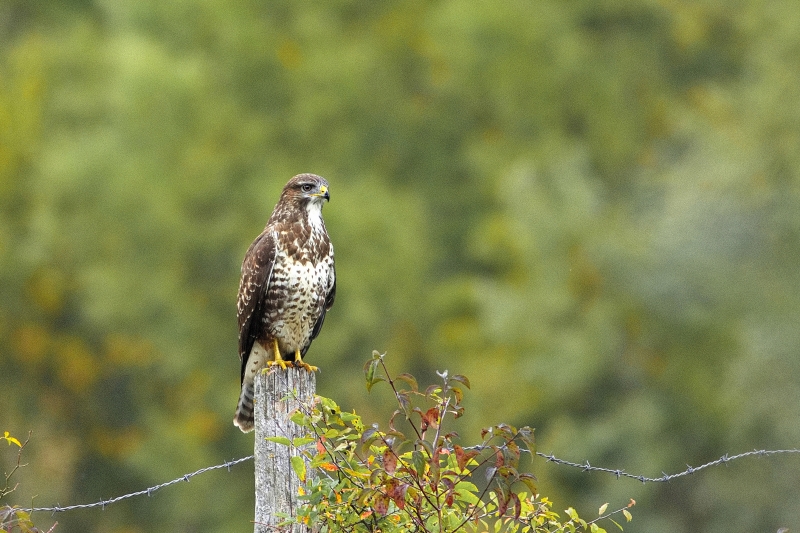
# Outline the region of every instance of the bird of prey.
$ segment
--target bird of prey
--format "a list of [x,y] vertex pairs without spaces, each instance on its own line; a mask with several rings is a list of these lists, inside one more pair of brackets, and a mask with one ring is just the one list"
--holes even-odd
[[293,364],[310,372],[317,369],[301,359],[321,330],[326,313],[334,303],[336,288],[334,253],[322,216],[323,203],[330,198],[328,181],[313,174],[301,174],[292,178],[285,186],[264,230],[249,247],[242,264],[237,306],[239,333],[239,355],[241,362],[241,392],[233,422],[245,433],[254,428],[254,379],[258,372],[268,366],[278,366],[284,369]]

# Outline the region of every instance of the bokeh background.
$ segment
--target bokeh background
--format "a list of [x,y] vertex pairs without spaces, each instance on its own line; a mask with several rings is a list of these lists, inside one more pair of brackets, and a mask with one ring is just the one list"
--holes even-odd
[[[754,448],[795,448],[800,440],[800,20],[793,0],[555,0],[483,2],[464,0],[337,0],[326,2],[223,0],[1,0],[0,5],[0,427],[23,439],[32,430],[13,503],[43,506],[91,502],[137,490],[252,452],[252,440],[230,424],[238,393],[235,304],[240,262],[248,245],[263,227],[284,183],[297,172],[318,172],[331,182],[332,200],[324,212],[337,252],[338,299],[307,359],[321,368],[318,391],[372,421],[388,420],[392,398],[378,387],[367,394],[361,369],[373,350],[385,351],[390,369],[433,382],[437,368],[467,375],[473,383],[458,430],[467,444],[478,441],[480,428],[501,422],[535,426],[539,450],[572,460],[654,476]],[[542,493],[589,516],[605,501],[612,509],[637,499],[630,533],[767,531],[800,526],[800,458],[786,455],[738,462],[665,484],[646,484],[534,461]],[[37,517],[38,526],[62,532],[242,532],[252,530],[252,467],[249,463],[105,508]],[[13,465],[15,447],[2,446],[3,470]]]

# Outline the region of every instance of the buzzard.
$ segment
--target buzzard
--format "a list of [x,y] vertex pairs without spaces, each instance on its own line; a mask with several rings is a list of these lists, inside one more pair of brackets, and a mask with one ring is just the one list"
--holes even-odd
[[312,174],[301,174],[292,178],[284,187],[279,200],[263,231],[250,246],[243,260],[237,306],[239,333],[239,355],[241,362],[241,392],[233,422],[244,432],[252,431],[254,424],[254,379],[258,371],[268,366],[279,366],[284,369],[293,364],[310,372],[318,369],[301,360],[320,331],[326,314],[333,304],[336,288],[333,249],[321,214],[323,203],[330,199],[328,182],[322,177]]

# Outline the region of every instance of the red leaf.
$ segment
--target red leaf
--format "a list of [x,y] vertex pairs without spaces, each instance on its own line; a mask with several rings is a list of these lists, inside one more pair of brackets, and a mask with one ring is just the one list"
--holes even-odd
[[387,495],[381,493],[377,493],[373,499],[372,507],[376,513],[384,517],[388,512],[389,498]]
[[500,468],[500,467],[504,466],[504,456],[501,450],[497,448],[496,453],[496,462],[495,464],[496,468]]
[[440,448],[436,448],[433,453],[430,460],[430,464],[433,468],[433,466],[438,466],[440,457]]
[[403,509],[405,505],[405,499],[409,486],[407,483],[403,483],[395,479],[392,479],[387,483],[386,488],[387,496],[396,504],[399,509]]
[[422,432],[426,431],[429,426],[435,429],[439,427],[439,410],[435,407],[431,407],[427,412],[422,415],[421,430]]
[[468,452],[464,450],[461,446],[455,444],[454,448],[458,465],[460,470],[464,470],[470,460],[478,454],[478,452],[473,450]]
[[401,415],[405,415],[405,414],[402,410],[398,409],[393,412],[389,422],[389,427],[391,431],[396,431],[395,422],[395,417],[400,414]]
[[500,488],[494,490],[496,495],[498,504],[498,509],[497,511],[499,517],[505,514],[508,508],[509,496],[505,494]]
[[513,441],[507,443],[506,448],[512,456],[512,463],[517,464],[520,457],[520,450],[517,444]]
[[447,491],[446,498],[445,502],[447,506],[452,506],[454,501],[455,483],[451,480],[447,478],[443,478],[440,483],[447,487]]
[[324,437],[320,439],[319,439],[316,444],[317,453],[320,455],[324,454],[326,451],[324,444]]
[[392,474],[396,470],[397,462],[397,457],[395,453],[389,448],[383,453],[383,464],[385,469],[387,473]]
[[516,520],[520,518],[521,512],[521,502],[517,494],[510,492],[510,498],[514,505],[514,519]]

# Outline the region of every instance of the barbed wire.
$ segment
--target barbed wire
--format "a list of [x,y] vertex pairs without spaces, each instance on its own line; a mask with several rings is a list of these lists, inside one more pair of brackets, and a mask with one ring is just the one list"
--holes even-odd
[[143,495],[152,496],[153,493],[162,488],[181,482],[187,482],[193,477],[209,471],[225,468],[229,471],[231,467],[246,461],[252,460],[255,456],[251,455],[213,466],[206,467],[152,487],[106,500],[101,499],[100,501],[92,503],[72,505],[63,507],[58,505],[51,507],[35,507],[22,510],[29,512],[49,512],[56,513],[80,509],[85,509],[99,507],[103,509],[108,505],[130,498]]
[[[732,461],[747,457],[754,456],[764,457],[779,454],[783,454],[800,453],[800,449],[784,449],[780,450],[754,450],[730,456],[726,454],[716,460],[701,465],[697,467],[693,467],[687,464],[687,469],[681,472],[674,474],[667,474],[663,472],[661,477],[648,477],[641,475],[630,474],[620,469],[613,469],[591,466],[588,461],[582,464],[572,462],[557,458],[551,454],[549,455],[536,451],[536,455],[545,459],[549,462],[581,469],[582,471],[589,472],[594,471],[608,473],[614,475],[618,478],[624,477],[638,480],[643,483],[652,482],[668,482],[674,479],[689,475],[710,467],[728,463]],[[529,450],[523,450],[529,453]]]
[[[742,458],[755,456],[764,457],[781,454],[791,454],[800,453],[800,449],[760,450],[754,450],[730,456],[726,454],[719,458],[696,467],[687,465],[687,470],[674,474],[663,473],[661,477],[649,477],[642,475],[631,474],[621,469],[615,469],[593,466],[587,461],[583,463],[577,463],[556,457],[552,454],[546,454],[521,448],[520,451],[535,455],[555,464],[572,467],[587,472],[601,472],[613,475],[618,479],[623,478],[631,478],[643,483],[654,482],[661,483],[692,474],[710,467],[726,464]],[[244,457],[213,466],[206,467],[152,487],[109,499],[91,503],[66,506],[40,507],[27,508],[22,510],[29,512],[46,512],[57,513],[80,509],[86,509],[99,507],[103,509],[108,505],[133,497],[146,495],[150,496],[159,489],[182,482],[187,482],[193,477],[209,471],[225,468],[230,471],[231,467],[253,459],[253,455]],[[475,446],[464,449],[486,450],[492,448],[485,446]]]

